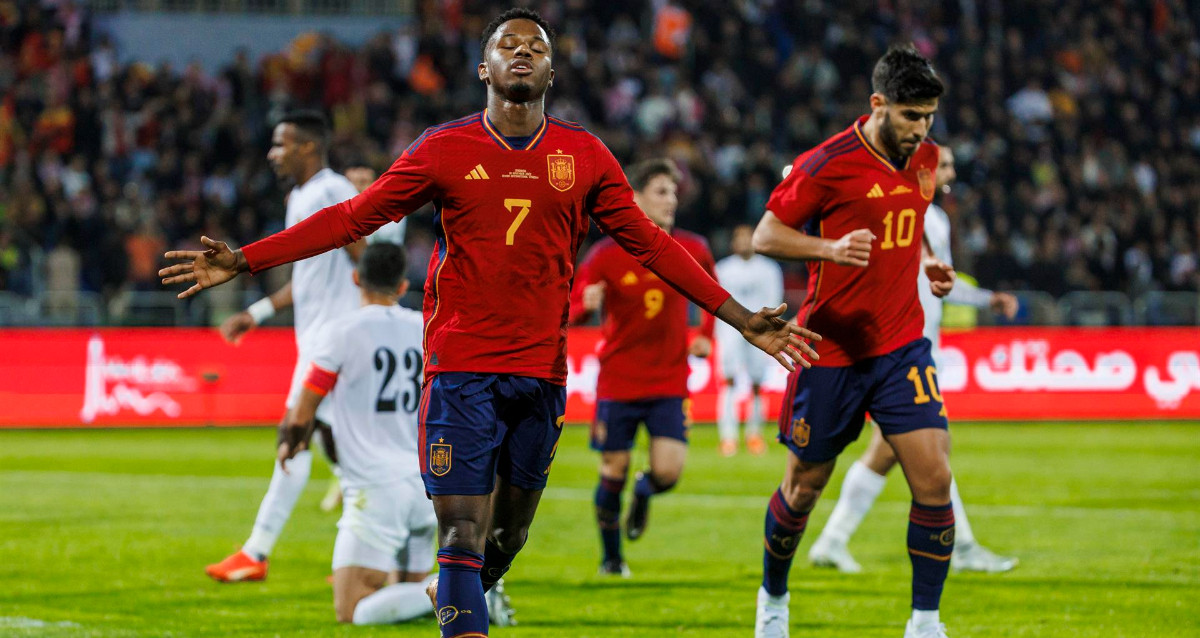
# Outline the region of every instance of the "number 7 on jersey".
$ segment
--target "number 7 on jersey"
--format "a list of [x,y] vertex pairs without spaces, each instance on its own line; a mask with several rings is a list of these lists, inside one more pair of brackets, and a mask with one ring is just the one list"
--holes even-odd
[[516,217],[508,229],[506,235],[506,245],[514,245],[515,235],[520,226],[529,214],[532,203],[530,199],[504,199],[504,207],[510,212],[519,209]]

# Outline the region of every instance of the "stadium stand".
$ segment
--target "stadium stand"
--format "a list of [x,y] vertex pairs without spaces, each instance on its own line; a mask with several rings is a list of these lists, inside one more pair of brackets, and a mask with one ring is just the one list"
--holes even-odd
[[[956,219],[956,264],[991,288],[1037,291],[1038,306],[1023,319],[1072,324],[1196,324],[1200,286],[1200,4],[1177,0],[1130,0],[1087,11],[1087,0],[1042,1],[782,2],[743,0],[716,12],[704,1],[669,3],[575,0],[530,3],[559,28],[556,66],[568,68],[551,91],[549,111],[590,127],[624,163],[664,153],[676,160],[685,175],[678,225],[707,234],[718,254],[724,253],[734,224],[757,221],[782,166],[865,110],[871,64],[892,41],[910,41],[934,60],[949,86],[933,136],[957,150],[959,184],[941,201]],[[477,34],[494,11],[487,2],[419,3],[409,27],[383,33],[354,48],[319,33],[298,33],[288,49],[257,59],[233,51],[218,74],[146,61],[120,65],[117,51],[137,44],[115,41],[97,28],[92,9],[74,0],[36,2],[0,0],[0,324],[212,322],[208,309],[174,310],[149,294],[160,290],[155,274],[163,249],[191,247],[201,233],[244,244],[282,226],[284,193],[265,161],[271,120],[289,106],[321,107],[336,125],[335,167],[363,161],[382,169],[426,127],[477,110],[483,91],[470,72],[478,57]],[[431,241],[418,222],[409,233],[414,283],[420,283]],[[259,288],[204,301],[232,309]],[[801,270],[791,268],[788,288],[803,289]],[[259,277],[239,285],[264,286]]]

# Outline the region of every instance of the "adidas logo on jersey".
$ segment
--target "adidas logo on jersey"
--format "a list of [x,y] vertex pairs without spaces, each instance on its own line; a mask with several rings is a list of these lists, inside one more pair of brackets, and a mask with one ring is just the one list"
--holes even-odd
[[466,175],[464,179],[471,180],[487,180],[491,178],[484,169],[480,163]]
[[884,192],[878,183],[875,183],[869,191],[867,195],[868,198],[879,198],[884,197]]
[[897,185],[893,190],[888,193],[888,195],[899,195],[913,193],[912,189],[907,187],[903,185]]

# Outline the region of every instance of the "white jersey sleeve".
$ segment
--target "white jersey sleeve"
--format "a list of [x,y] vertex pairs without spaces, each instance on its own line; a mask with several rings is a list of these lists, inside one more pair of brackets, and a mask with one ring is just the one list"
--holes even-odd
[[[346,250],[334,250],[295,263],[292,272],[294,322],[298,349],[303,359],[316,344],[322,326],[354,311],[359,305],[359,293],[352,280],[353,264]],[[323,208],[342,202],[356,195],[358,190],[345,177],[327,168],[313,175],[308,181],[292,190],[287,201],[286,226],[291,227]]]
[[338,367],[335,389],[326,400],[333,400],[333,429],[345,488],[360,488],[390,484],[419,476],[417,414],[420,400],[423,370],[421,313],[398,306],[372,305],[362,307],[336,328],[340,335],[330,340],[340,352],[319,354],[315,362],[323,368],[326,364]]
[[391,222],[379,228],[367,237],[368,244],[381,243],[390,243],[403,246],[405,237],[407,218],[403,218],[398,222]]
[[[950,220],[945,211],[932,202],[926,210],[924,224],[924,236],[934,256],[947,264],[952,265]],[[918,269],[918,289],[919,301],[923,309],[925,321],[923,335],[933,343],[935,351],[940,343],[940,328],[942,317],[942,300],[936,297],[932,292],[929,279],[923,267]]]

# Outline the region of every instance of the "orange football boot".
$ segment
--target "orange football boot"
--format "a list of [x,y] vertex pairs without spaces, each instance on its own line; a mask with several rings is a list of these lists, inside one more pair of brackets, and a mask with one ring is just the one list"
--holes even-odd
[[208,565],[205,569],[206,574],[218,582],[230,583],[237,582],[261,581],[266,579],[268,568],[268,560],[258,561],[240,549],[217,564]]
[[763,437],[760,435],[753,435],[746,438],[746,445],[747,449],[752,455],[761,456],[766,453],[767,447]]
[[727,457],[732,457],[737,454],[738,444],[735,439],[722,439],[719,446],[719,450],[722,456]]

